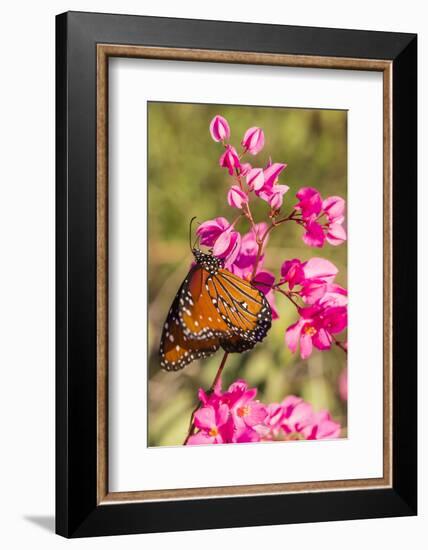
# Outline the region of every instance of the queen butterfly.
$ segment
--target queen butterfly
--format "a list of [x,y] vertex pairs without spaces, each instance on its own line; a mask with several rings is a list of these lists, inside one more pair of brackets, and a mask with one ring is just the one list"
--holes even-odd
[[212,355],[221,347],[228,352],[240,353],[251,349],[265,337],[271,326],[272,315],[270,307],[263,293],[249,282],[238,277],[226,269],[222,260],[193,248],[195,262],[181,286],[173,302],[164,325],[160,345],[161,367],[168,371],[181,369],[194,360]]

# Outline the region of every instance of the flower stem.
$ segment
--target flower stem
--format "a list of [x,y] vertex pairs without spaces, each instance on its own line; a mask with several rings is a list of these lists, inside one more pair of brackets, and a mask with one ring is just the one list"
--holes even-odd
[[289,292],[285,291],[277,286],[278,285],[274,285],[273,287],[276,291],[281,293],[282,294],[295,305],[296,308],[299,309],[301,307],[294,299]]
[[[295,211],[294,209],[289,215],[277,221],[273,219],[270,226],[266,230],[264,234],[260,240],[256,234],[256,239],[258,244],[258,248],[257,255],[252,274],[250,279],[253,281],[257,273],[258,266],[262,253],[264,244],[269,234],[276,226],[281,224],[287,221],[299,221],[294,217]],[[252,221],[253,226],[254,228],[254,221]]]
[[[214,379],[207,393],[211,394],[215,389],[220,379],[228,357],[229,352],[225,352],[223,356],[220,364]],[[194,418],[195,414],[199,409],[201,405],[200,400],[197,405],[193,411],[192,411],[189,429],[186,437],[182,445],[187,445],[189,438],[194,434],[195,428]]]
[[347,356],[347,348],[344,342],[339,341],[333,336],[334,341],[335,345],[344,351],[344,352]]

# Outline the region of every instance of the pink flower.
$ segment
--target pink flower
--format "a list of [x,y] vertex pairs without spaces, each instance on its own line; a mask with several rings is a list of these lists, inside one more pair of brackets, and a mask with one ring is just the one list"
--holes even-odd
[[243,191],[241,189],[238,185],[233,185],[229,190],[227,197],[228,204],[233,207],[241,209],[243,205],[248,203],[248,198],[247,194]]
[[263,169],[259,168],[253,168],[248,172],[246,176],[246,180],[247,184],[251,190],[258,191],[263,187],[265,182],[264,177]]
[[268,200],[272,210],[278,210],[281,208],[283,201],[283,197],[285,193],[289,190],[289,187],[285,185],[280,185],[276,184],[273,188],[270,196]]
[[200,389],[198,393],[202,406],[195,414],[195,426],[198,432],[189,438],[188,444],[192,445],[255,442],[259,441],[340,438],[340,425],[332,420],[330,413],[326,410],[315,412],[310,404],[298,397],[292,395],[288,396],[280,403],[273,403],[266,406],[256,399],[257,388],[249,388],[246,380],[238,380],[230,385],[227,391],[222,392],[220,379],[213,392],[207,393]]
[[203,388],[199,388],[198,393],[198,397],[200,401],[204,406],[211,405],[215,407],[221,403],[222,393],[221,383],[221,379],[219,379],[214,387],[213,391],[207,392],[204,391]]
[[258,424],[261,424],[267,415],[266,407],[255,399],[257,392],[257,388],[249,389],[247,383],[243,380],[238,380],[229,387],[228,391],[224,394],[223,399],[228,403],[236,430],[243,429],[250,427],[251,428]]
[[199,429],[198,433],[189,437],[188,445],[216,444],[229,442],[232,438],[233,434],[233,422],[230,416],[229,407],[225,404],[218,404],[218,406],[208,405],[201,408],[195,413],[194,418],[195,426]]
[[275,303],[275,294],[273,288],[275,281],[275,276],[270,272],[261,270],[256,273],[253,283],[258,289],[264,293],[269,304],[271,309],[272,316],[272,320],[275,320],[279,318],[279,315]]
[[264,171],[264,177],[265,183],[264,187],[266,191],[268,189],[272,190],[273,185],[277,182],[280,174],[287,166],[287,164],[279,163],[270,163]]
[[[312,258],[306,262],[301,262],[297,259],[286,261],[282,264],[280,284],[288,283],[290,290],[299,295],[309,307],[299,309],[300,319],[286,330],[286,344],[294,353],[299,343],[302,358],[307,358],[311,354],[313,345],[319,349],[330,349],[333,338],[332,334],[343,331],[347,324],[347,307],[348,299],[346,289],[333,282],[339,270],[334,264],[322,258]],[[297,285],[301,288],[296,290]]]
[[200,224],[196,231],[197,236],[199,236],[201,245],[212,247],[221,234],[225,231],[231,227],[228,220],[223,217],[218,217],[212,220],[209,220]]
[[239,254],[241,243],[241,237],[240,233],[234,230],[232,225],[225,231],[216,239],[213,248],[213,254],[217,257],[223,259],[225,267],[227,268],[233,264]]
[[303,360],[307,358],[311,355],[314,346],[318,349],[323,350],[330,349],[333,339],[332,335],[340,332],[346,328],[347,324],[347,309],[345,306],[331,307],[324,307],[318,303],[304,308],[299,308],[300,319],[286,330],[285,340],[287,345],[292,352],[296,352],[298,346],[300,343],[300,354]]
[[230,128],[228,123],[226,119],[220,115],[216,115],[212,120],[210,124],[210,131],[212,139],[217,142],[222,141],[228,140],[230,137]]
[[271,289],[275,282],[275,276],[271,272],[267,271],[258,271],[253,283],[260,290],[266,295]]
[[317,190],[313,188],[309,187],[301,188],[296,195],[299,200],[299,203],[295,205],[295,209],[301,211],[302,218],[306,220],[310,218],[314,215],[317,216],[321,212],[322,206],[322,200],[321,196]]
[[241,166],[240,162],[239,157],[235,148],[231,145],[227,145],[225,152],[220,156],[219,163],[221,167],[227,168],[230,175],[233,175],[234,170],[240,170]]
[[[333,196],[327,198],[323,201],[321,195],[316,189],[310,187],[306,187],[299,190],[296,195],[299,201],[294,208],[301,213],[302,220],[306,231],[303,236],[303,240],[308,246],[317,247],[322,247],[326,241],[335,246],[339,245],[345,241],[347,237],[346,232],[342,224],[344,223],[345,201],[341,197]],[[324,216],[325,222],[319,220]]]
[[282,278],[281,280],[281,284],[287,282],[289,286],[290,290],[293,290],[294,286],[302,283],[305,279],[305,273],[303,268],[305,264],[303,264],[297,258],[292,260],[288,260],[283,263],[281,267],[281,274]]
[[[348,303],[348,291],[339,285],[330,283],[324,287],[324,291],[323,295],[319,298],[318,302],[320,305],[333,307],[340,306],[346,306]],[[313,302],[316,296],[315,297],[313,293],[308,297],[303,299],[309,304],[311,299]]]
[[239,253],[241,244],[241,236],[225,218],[221,217],[209,220],[201,224],[196,231],[202,245],[212,247],[213,254],[217,257],[223,259],[225,267],[228,268],[233,264]]
[[309,246],[321,248],[324,244],[325,238],[323,227],[316,221],[311,217],[306,224],[306,231],[303,237],[303,241]]
[[[267,224],[263,223],[256,224],[254,230],[252,229],[242,237],[240,251],[234,263],[230,268],[232,272],[243,279],[250,280],[252,274],[254,269],[254,265],[257,259],[258,251],[258,246],[256,236],[260,239],[264,236],[267,229]],[[266,238],[263,245],[262,252],[258,262],[258,268],[261,269],[263,264],[264,258],[263,252],[266,246],[268,239]]]
[[338,268],[331,262],[323,258],[314,257],[309,260],[303,264],[304,279],[307,280],[320,279],[326,282],[333,282],[338,272]]
[[343,198],[336,196],[331,196],[324,200],[322,204],[322,209],[326,215],[330,223],[343,224],[345,217],[344,215],[345,211],[345,202]]
[[258,432],[253,428],[249,427],[247,427],[236,430],[232,443],[251,443],[260,441],[260,436]]
[[257,185],[253,187],[257,195],[264,201],[268,202],[273,210],[279,210],[282,205],[283,200],[283,196],[289,189],[289,187],[285,185],[278,185],[277,183],[279,175],[287,165],[279,163],[268,164],[270,165],[263,171],[263,184],[261,187],[261,176],[258,176]]
[[341,244],[347,239],[347,235],[345,230],[341,224],[337,223],[332,223],[328,225],[328,230],[326,234],[326,240],[332,245],[336,246]]
[[250,163],[242,163],[241,165],[241,169],[240,174],[243,176],[247,176],[248,174],[252,169],[252,167]]
[[282,423],[284,416],[284,409],[282,405],[277,403],[273,403],[266,406],[267,415],[264,421],[263,426],[257,428],[257,430],[260,434],[262,436],[262,440],[270,440],[274,439],[278,437],[282,429]]
[[272,404],[267,407],[267,416],[262,427],[256,427],[263,441],[268,440],[295,440],[304,439],[309,440],[318,439],[335,438],[340,437],[340,424],[333,421],[328,411],[324,411],[314,412],[312,405],[306,402],[302,399],[293,395],[289,395],[279,404]]
[[[303,264],[299,259],[288,260],[283,263],[281,267],[281,273],[282,277],[280,284],[288,283],[290,290],[293,290],[296,285],[300,285],[303,288],[298,292],[306,303],[312,304],[323,297],[328,292],[333,293],[335,298],[335,293],[340,293],[343,289],[337,285],[333,285],[334,279],[338,272],[337,267],[329,261],[322,258],[312,258]],[[333,305],[345,305],[337,303]]]
[[188,443],[192,445],[227,443],[239,443],[260,441],[260,436],[255,427],[262,424],[267,414],[266,407],[255,399],[258,390],[254,388],[248,388],[248,384],[243,380],[239,380],[232,384],[225,393],[221,392],[221,381],[219,381],[213,392],[209,394],[200,389],[198,393],[202,406],[195,414],[195,426],[199,431],[190,437]]
[[252,127],[245,132],[242,144],[245,150],[249,152],[250,154],[255,155],[263,149],[264,145],[264,134],[263,130],[257,127]]
[[[304,279],[301,282],[302,287],[300,294],[306,304],[313,304],[325,296],[327,292],[334,293],[340,291],[338,285],[333,285],[333,282],[338,272],[337,267],[329,261],[322,258],[312,258],[303,264]],[[332,304],[329,305],[345,305],[344,303],[340,304]]]
[[312,405],[295,396],[291,395],[284,399],[282,406],[284,413],[281,422],[281,427],[287,435],[301,433],[307,426],[311,424],[313,413]]
[[341,427],[339,423],[333,421],[329,412],[327,411],[320,411],[313,414],[311,422],[302,429],[300,433],[304,435],[305,439],[309,440],[332,439],[340,437]]
[[253,168],[246,172],[246,181],[249,188],[253,191],[263,200],[269,203],[273,210],[279,210],[282,206],[284,194],[289,190],[289,187],[285,185],[276,185],[279,175],[287,165],[279,163],[269,164],[264,170],[261,168]]

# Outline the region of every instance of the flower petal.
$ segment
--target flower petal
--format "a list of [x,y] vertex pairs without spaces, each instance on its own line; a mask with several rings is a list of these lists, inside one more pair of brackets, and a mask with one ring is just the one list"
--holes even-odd
[[199,428],[206,429],[210,429],[214,426],[216,426],[216,416],[214,407],[210,406],[200,408],[194,415],[195,425]]
[[297,349],[299,341],[302,328],[305,323],[301,318],[299,321],[288,327],[285,334],[285,338],[286,344],[290,350],[294,353]]
[[310,279],[317,278],[322,279],[327,282],[333,282],[334,279],[338,272],[338,268],[331,262],[323,258],[314,257],[309,260],[303,264],[303,271],[306,279]]
[[208,220],[199,225],[196,231],[196,235],[200,238],[200,243],[205,246],[213,246],[216,240],[220,235],[223,232],[228,229],[230,225],[227,219],[223,217],[218,217],[212,220]]
[[306,334],[302,333],[300,339],[300,354],[302,359],[306,359],[307,358],[311,355],[313,347],[312,344],[312,337],[308,334]]
[[342,244],[347,238],[346,232],[344,228],[341,224],[337,223],[333,223],[329,225],[329,226],[326,238],[329,243],[335,246]]
[[264,186],[265,180],[264,176],[263,169],[259,168],[253,168],[247,173],[246,180],[247,184],[251,190],[258,191]]
[[274,185],[280,174],[287,166],[287,164],[281,163],[273,163],[268,166],[264,171],[265,187],[271,187]]
[[302,217],[304,219],[308,219],[313,215],[317,216],[321,212],[322,206],[322,199],[320,194],[315,188],[309,187],[305,187],[300,189],[296,195],[300,202],[294,207],[301,211]]
[[323,201],[322,208],[328,218],[330,222],[343,223],[344,219],[345,206],[345,202],[343,198],[336,196],[332,196],[327,198]]
[[208,433],[204,431],[201,431],[189,437],[188,442],[187,440],[187,445],[203,445],[216,443],[214,437],[208,435]]
[[267,294],[272,287],[275,282],[275,275],[268,271],[259,271],[253,281],[254,286],[255,286],[265,294]]
[[317,247],[321,248],[324,244],[325,236],[322,227],[319,223],[315,221],[310,221],[306,226],[306,232],[303,236],[303,240],[308,246]]

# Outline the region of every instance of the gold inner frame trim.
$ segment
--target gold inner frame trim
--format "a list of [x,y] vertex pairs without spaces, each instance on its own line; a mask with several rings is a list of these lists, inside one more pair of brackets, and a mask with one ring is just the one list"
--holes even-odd
[[[97,51],[97,466],[97,504],[106,505],[111,503],[231,497],[272,494],[384,488],[392,486],[392,61],[381,60],[242,52],[102,44],[97,44]],[[374,71],[383,72],[383,228],[384,232],[383,247],[384,253],[383,272],[383,476],[379,478],[307,482],[263,484],[234,486],[117,492],[109,492],[108,483],[108,61],[109,57],[120,57],[264,65]]]

